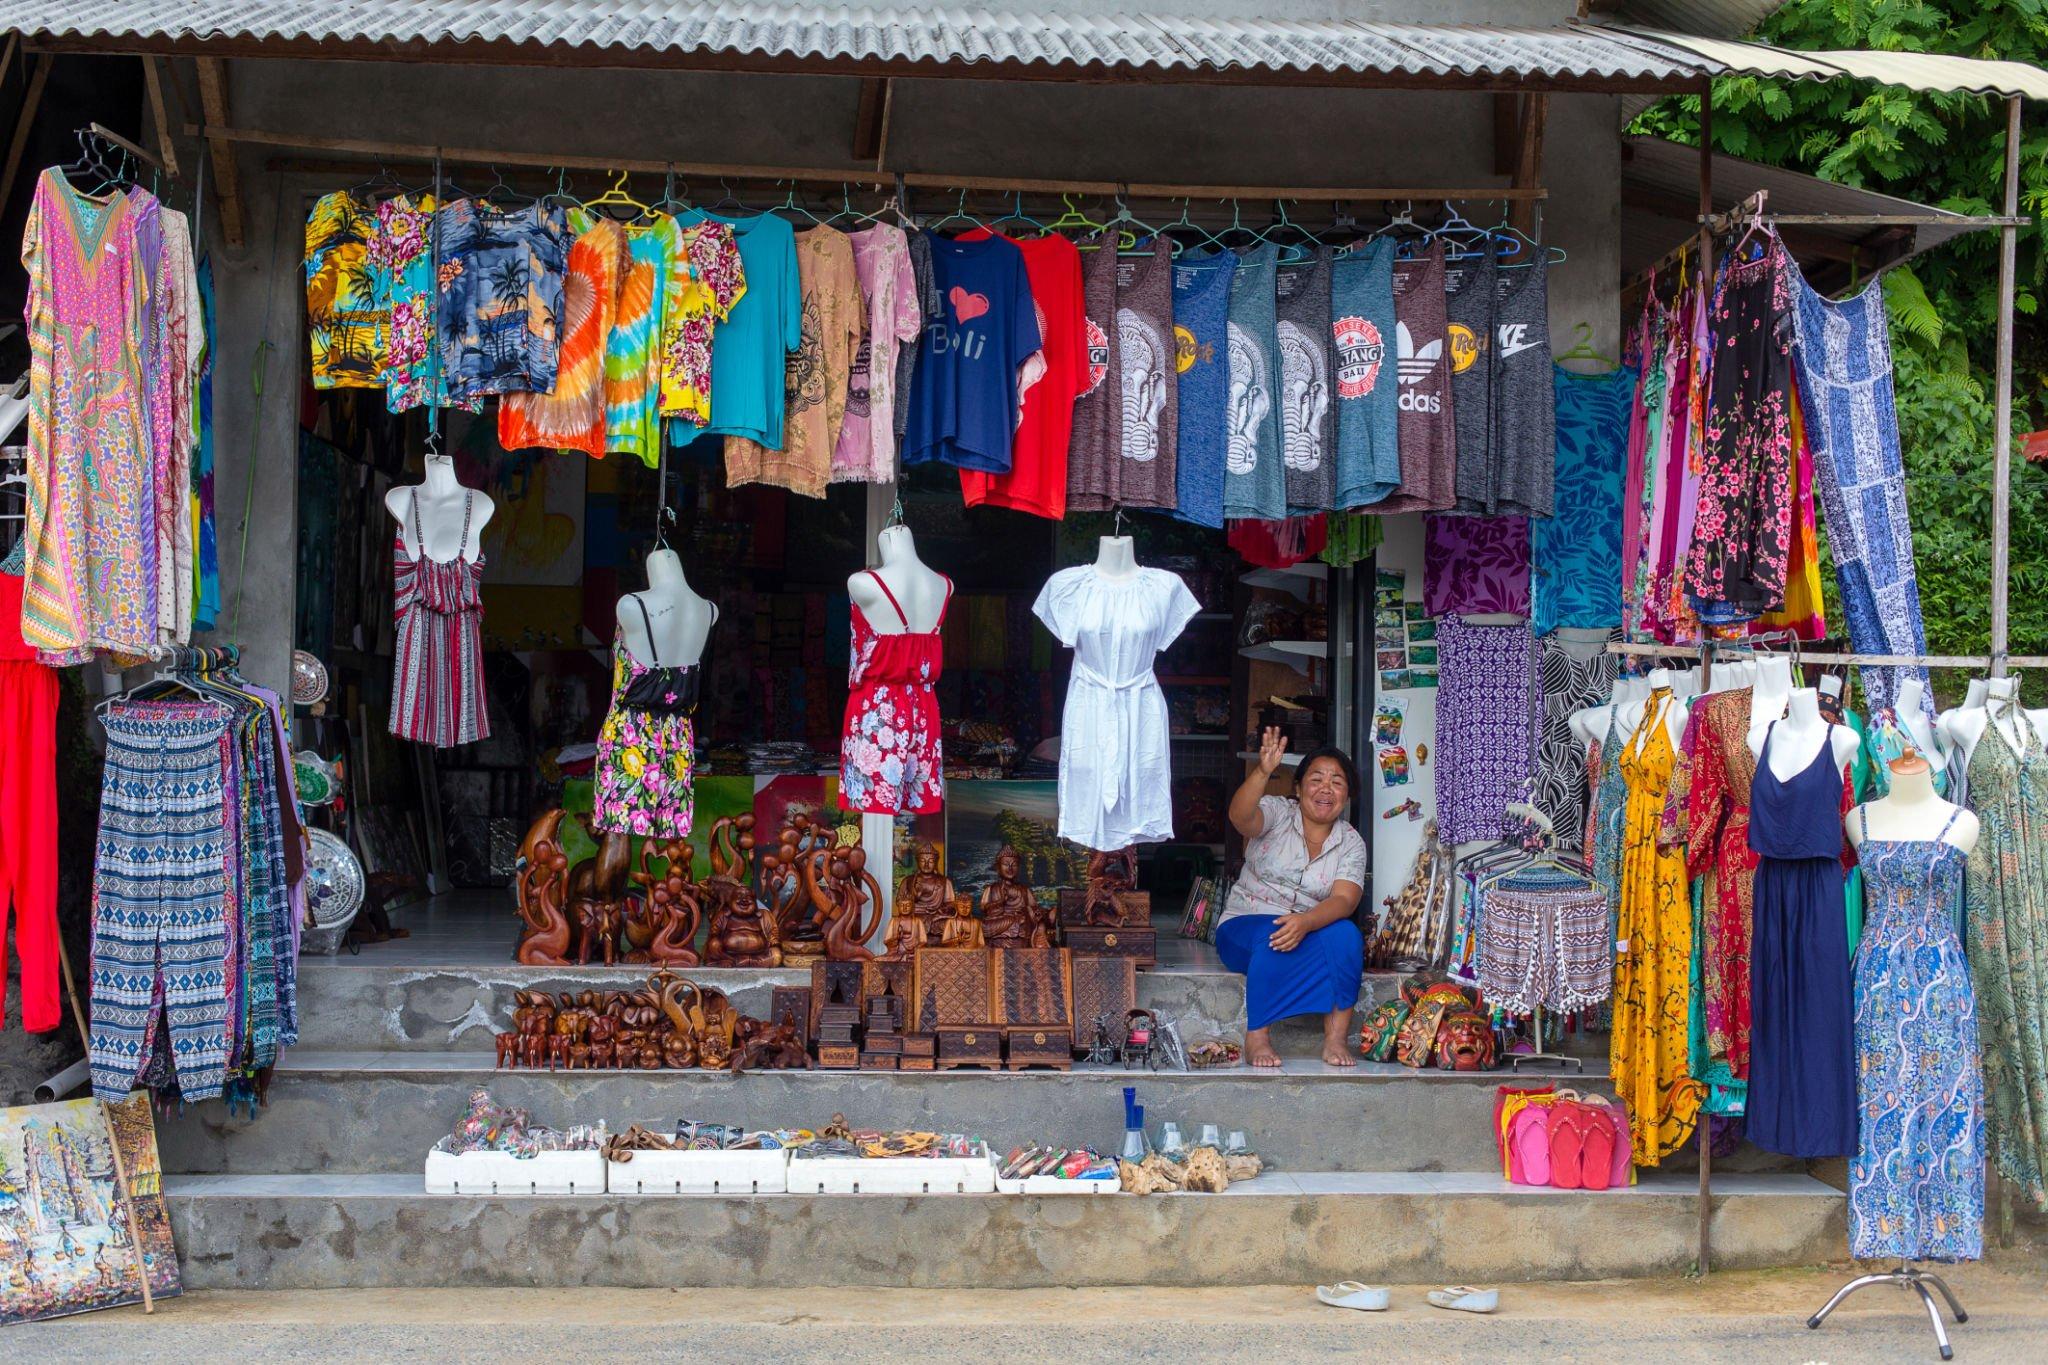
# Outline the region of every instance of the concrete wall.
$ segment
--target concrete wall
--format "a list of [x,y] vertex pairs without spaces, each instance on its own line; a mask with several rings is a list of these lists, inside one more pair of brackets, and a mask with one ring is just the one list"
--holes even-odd
[[[1486,94],[1089,85],[925,79],[896,82],[889,136],[891,168],[945,174],[1301,186],[1493,185],[1492,102]],[[283,133],[653,160],[848,167],[859,82],[850,78],[241,60],[230,65],[233,121],[241,127]],[[239,153],[249,238],[240,252],[214,247],[219,284],[215,384],[218,441],[217,496],[226,636],[240,595],[240,636],[253,678],[278,684],[287,669],[294,591],[293,497],[303,321],[299,230],[310,199],[347,181],[345,174],[285,175],[265,169],[280,154],[246,145]],[[1618,341],[1619,102],[1607,96],[1553,96],[1547,133],[1545,235],[1571,257],[1550,275],[1553,332],[1568,338],[1573,322],[1591,322],[1596,345],[1612,353]],[[1461,4],[1453,17],[1553,23],[1568,4]],[[260,344],[271,344],[260,430],[249,376]],[[255,474],[245,576],[241,574],[242,509],[252,460]],[[700,202],[721,196],[717,182],[697,179],[687,189]],[[573,186],[594,193],[602,177],[586,171]],[[1413,17],[1414,6],[1384,5],[1385,17]],[[929,210],[945,199],[934,191],[917,202]]]

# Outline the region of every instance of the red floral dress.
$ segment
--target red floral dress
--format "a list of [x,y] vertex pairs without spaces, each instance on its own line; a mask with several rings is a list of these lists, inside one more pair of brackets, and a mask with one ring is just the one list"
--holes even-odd
[[840,803],[844,809],[874,814],[935,813],[942,807],[942,763],[939,710],[933,688],[942,671],[942,627],[953,584],[947,579],[947,600],[930,632],[908,632],[907,616],[880,575],[868,571],[905,626],[905,634],[877,634],[857,604],[851,607],[852,645],[849,691],[843,728]]

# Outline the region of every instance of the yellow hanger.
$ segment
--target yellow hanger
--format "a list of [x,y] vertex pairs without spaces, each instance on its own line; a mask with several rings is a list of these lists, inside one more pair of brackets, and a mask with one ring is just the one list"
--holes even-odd
[[652,211],[649,206],[634,198],[627,192],[628,172],[620,171],[611,187],[602,194],[593,199],[584,201],[584,207],[593,211],[608,205],[628,206],[636,210],[639,216],[649,215]]

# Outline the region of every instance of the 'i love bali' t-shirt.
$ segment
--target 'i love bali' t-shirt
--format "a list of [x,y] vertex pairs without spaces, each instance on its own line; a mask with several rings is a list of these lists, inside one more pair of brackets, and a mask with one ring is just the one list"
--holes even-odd
[[927,233],[940,309],[926,320],[915,376],[903,463],[945,462],[963,469],[1005,474],[1011,468],[1020,370],[1040,350],[1041,340],[1023,255],[1015,244],[998,236],[966,242]]

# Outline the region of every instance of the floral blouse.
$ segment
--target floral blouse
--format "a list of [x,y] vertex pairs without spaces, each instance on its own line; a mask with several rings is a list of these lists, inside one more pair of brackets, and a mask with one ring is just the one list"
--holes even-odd
[[660,347],[659,411],[700,427],[708,425],[711,414],[711,357],[715,323],[726,320],[747,289],[736,238],[730,225],[709,220],[679,232],[667,274]]

